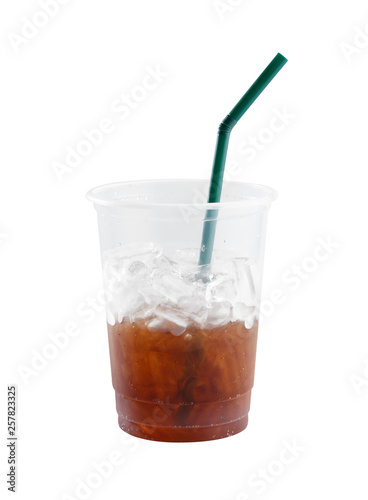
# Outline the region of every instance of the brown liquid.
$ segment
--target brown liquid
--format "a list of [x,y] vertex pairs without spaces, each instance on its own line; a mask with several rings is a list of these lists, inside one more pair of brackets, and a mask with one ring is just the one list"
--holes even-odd
[[120,427],[130,434],[146,439],[175,442],[212,440],[225,437],[240,432],[247,426],[251,392],[254,376],[258,323],[256,321],[251,329],[246,329],[241,322],[230,323],[224,326],[208,330],[197,328],[189,328],[179,337],[167,332],[149,332],[146,322],[140,321],[132,324],[123,322],[114,326],[108,325],[109,340],[113,385],[116,392],[116,400]]

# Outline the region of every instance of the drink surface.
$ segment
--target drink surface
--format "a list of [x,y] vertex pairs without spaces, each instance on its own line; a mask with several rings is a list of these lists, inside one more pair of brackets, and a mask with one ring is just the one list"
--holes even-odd
[[247,426],[251,389],[253,385],[258,325],[256,321],[249,330],[240,322],[235,322],[212,329],[189,328],[182,335],[176,336],[166,331],[150,332],[147,327],[147,321],[140,321],[132,323],[126,321],[122,323],[108,326],[113,385],[116,392],[116,399],[120,425],[125,431],[142,438],[165,441],[197,441],[222,438],[239,432]]

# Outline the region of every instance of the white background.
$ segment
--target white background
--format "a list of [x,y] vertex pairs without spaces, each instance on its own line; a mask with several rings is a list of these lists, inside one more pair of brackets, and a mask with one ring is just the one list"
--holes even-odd
[[[44,500],[82,498],[75,488],[95,472],[93,463],[105,461],[116,450],[125,460],[85,498],[116,500],[122,498],[241,500],[252,499],[367,498],[368,418],[367,267],[367,133],[368,41],[355,28],[368,29],[368,8],[364,0],[314,0],[304,3],[293,0],[224,0],[225,12],[212,0],[139,0],[65,0],[52,20],[36,14],[41,10],[37,0],[2,1],[1,6],[1,95],[0,273],[1,279],[1,488],[6,491],[6,385],[16,383],[19,391],[18,498]],[[233,131],[228,158],[237,165],[232,179],[262,183],[276,188],[280,195],[270,211],[263,298],[267,302],[276,288],[283,292],[284,303],[269,307],[260,332],[255,386],[248,430],[229,439],[199,444],[163,444],[129,438],[118,428],[111,382],[104,312],[98,312],[89,324],[77,311],[102,288],[95,210],[85,199],[85,192],[95,185],[120,180],[175,177],[207,178],[210,173],[218,124],[279,50],[290,61]],[[115,129],[80,164],[57,179],[53,162],[65,163],[67,146],[75,148],[83,138],[82,131],[96,128],[103,118],[109,118]],[[20,365],[31,367],[32,357],[50,342],[49,334],[63,331],[70,322],[75,322],[81,332],[42,369],[27,379],[19,373]],[[148,65],[168,74],[123,121],[110,107],[123,93],[130,94],[146,75]],[[293,116],[250,161],[243,151],[249,136],[264,137],[276,110]],[[15,43],[14,38],[35,15],[38,23],[46,22],[30,39]],[[274,465],[288,441],[302,449],[289,465]],[[336,246],[322,263],[311,260],[321,237]],[[285,273],[295,271],[294,265],[305,265],[297,290],[285,281]],[[251,481],[266,468],[271,480],[255,487]]]

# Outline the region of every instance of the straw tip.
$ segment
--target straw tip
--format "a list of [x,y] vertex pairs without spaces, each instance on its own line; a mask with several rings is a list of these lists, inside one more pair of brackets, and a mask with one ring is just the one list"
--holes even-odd
[[288,59],[281,54],[282,53],[278,53],[276,56],[276,58],[285,63],[288,62]]

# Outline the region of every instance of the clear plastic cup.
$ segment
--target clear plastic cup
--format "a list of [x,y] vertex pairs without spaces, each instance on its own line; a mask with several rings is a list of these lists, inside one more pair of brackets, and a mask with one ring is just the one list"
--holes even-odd
[[[273,189],[261,185],[232,182],[224,183],[221,203],[204,203],[209,187],[208,181],[190,180],[162,180],[108,184],[89,191],[87,196],[97,209],[106,300],[107,322],[113,384],[120,427],[129,434],[151,440],[178,442],[211,440],[226,437],[244,430],[247,426],[251,392],[253,386],[267,217],[269,206],[277,195]],[[198,269],[198,262],[204,221],[211,217],[217,222],[211,269]]]

